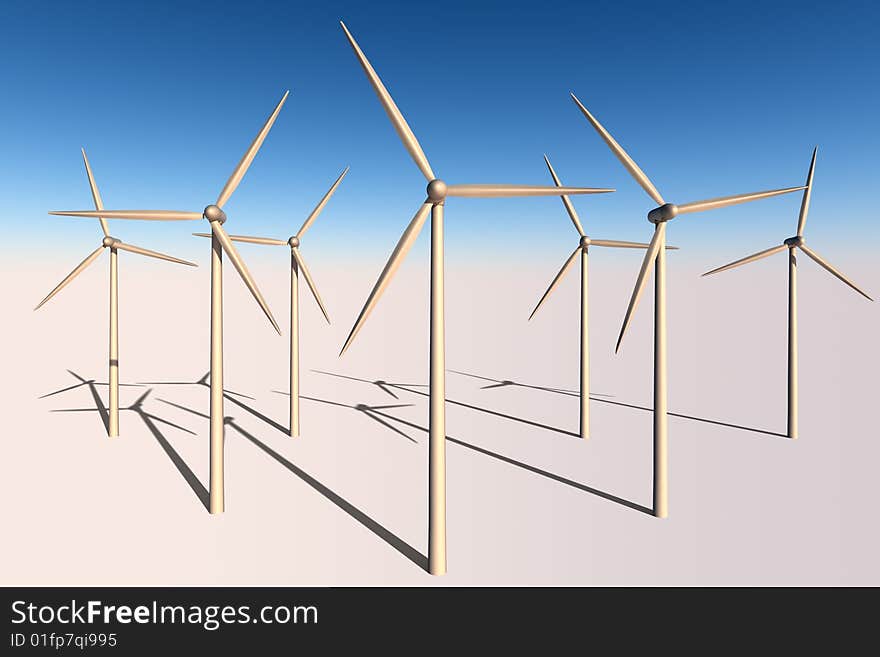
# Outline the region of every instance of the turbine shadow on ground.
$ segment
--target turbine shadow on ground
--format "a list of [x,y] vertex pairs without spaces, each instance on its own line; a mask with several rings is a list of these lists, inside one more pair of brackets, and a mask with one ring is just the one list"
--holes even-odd
[[264,414],[250,406],[224,393],[224,398],[241,408],[262,421],[286,435],[290,434],[289,429],[282,424],[270,418]]
[[[69,391],[86,385],[97,386],[107,386],[108,384],[104,382],[98,382],[93,379],[85,379],[69,369],[65,370],[80,382],[39,396],[38,399],[43,399]],[[143,387],[143,384],[133,384],[119,383],[120,387]]]
[[[428,561],[427,557],[328,487],[313,477],[240,426],[235,422],[234,418],[226,417],[224,423],[233,429],[295,475],[301,480],[336,506],[388,544],[420,568],[427,571],[428,567]],[[160,399],[163,403],[206,419],[208,415],[164,399]]]
[[[43,399],[85,386],[87,387],[92,397],[96,407],[95,409],[85,409],[91,411],[97,411],[107,433],[109,434],[109,412],[107,408],[104,404],[97,390],[97,385],[109,385],[105,383],[99,383],[92,379],[86,379],[68,368],[67,372],[77,379],[79,383],[42,395],[38,399]],[[119,384],[129,386],[134,384]]]
[[142,408],[142,403],[153,389],[150,389],[128,409],[136,412],[191,489],[207,511],[210,509],[209,498],[209,492],[179,454],[172,446],[157,427],[155,421],[161,422],[182,430],[192,435],[197,435],[189,430],[146,412]]
[[[649,515],[653,515],[653,509],[547,471],[456,438],[447,435],[445,439],[449,442],[538,475],[594,495],[601,498]],[[377,406],[369,407],[371,412],[366,414],[387,428],[389,424],[381,418],[399,423],[424,433],[429,433],[427,428],[387,413],[386,410],[410,405],[393,405],[389,406]],[[301,397],[301,399],[357,410],[362,410],[359,405],[353,406],[334,401],[309,397]],[[417,442],[410,437],[406,436],[410,441]],[[399,433],[398,429],[392,428]]]
[[[694,421],[730,428],[776,437],[787,438],[786,434],[777,432],[715,420],[673,412],[668,412],[668,416]],[[591,396],[591,400],[595,401],[643,411],[652,412],[654,408],[603,399],[596,399]]]
[[[389,387],[393,385],[384,380],[377,380],[371,381],[351,376],[314,369],[312,371],[316,373],[350,380],[363,383],[369,383],[376,386],[385,393],[398,400],[398,396]],[[406,385],[409,387],[429,387],[425,384],[397,384],[400,385]]]
[[[210,370],[201,377],[194,381],[160,381],[142,382],[138,385],[167,386],[200,386],[210,388]],[[255,398],[224,388],[224,395],[231,395],[251,400]]]
[[[285,434],[289,434],[289,429],[280,423],[272,419],[236,398],[240,398],[255,401],[254,397],[237,392],[224,388],[223,395],[225,399],[235,404],[264,422],[269,425]],[[144,385],[171,386],[199,386],[210,388],[210,381],[209,383],[210,372],[206,372],[202,377],[195,381],[157,381],[144,383]]]
[[[153,390],[149,389],[132,404],[119,410],[134,412],[143,422],[147,428],[206,510],[209,508],[209,492],[160,430],[156,423],[161,423],[192,435],[197,435],[192,431],[170,421],[147,412],[143,408],[143,403]],[[99,397],[95,397],[96,408],[54,409],[50,412],[68,413],[73,412],[98,412],[103,417],[106,411]]]
[[[497,411],[454,400],[447,397],[446,403],[524,424],[552,432],[577,438],[581,437],[577,433],[535,421],[511,415]],[[428,387],[423,384],[404,384],[383,382],[386,387],[404,391],[409,393],[429,397],[428,393],[412,390],[411,387]],[[375,385],[377,382],[319,370],[312,370],[313,372],[329,376],[337,377]]]
[[[418,443],[418,441],[399,429],[395,427],[379,417],[375,414],[378,410],[382,410],[414,406],[411,404],[399,404],[372,406],[364,404],[349,405],[341,403],[302,395],[300,395],[300,399],[316,402],[357,411],[362,413],[391,431],[414,443]],[[278,394],[284,395],[289,397],[290,393],[279,391],[272,391]]]
[[[506,386],[513,386],[529,388],[553,393],[577,396],[574,392],[562,389],[539,386],[504,380],[500,380],[488,377],[455,370],[447,370],[450,372],[474,378],[495,382],[494,385],[484,386],[480,389],[488,389]],[[786,434],[727,422],[674,412],[668,412],[669,416],[731,428],[776,437],[787,438]],[[613,397],[613,395],[601,395],[593,393],[589,397],[593,401],[644,411],[652,412],[653,408],[606,399],[602,397]]]
[[[505,379],[496,379],[488,377],[451,369],[446,369],[447,372],[478,379],[491,383],[480,387],[484,390],[506,387],[515,387],[531,389],[580,398],[580,392],[567,389],[536,385]],[[614,395],[595,393],[591,393],[591,397],[614,397]]]

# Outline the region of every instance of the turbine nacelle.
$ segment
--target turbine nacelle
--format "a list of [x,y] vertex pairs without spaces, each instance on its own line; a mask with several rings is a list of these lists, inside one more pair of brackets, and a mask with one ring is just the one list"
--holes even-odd
[[435,204],[443,203],[447,195],[448,188],[445,182],[439,179],[432,179],[427,186],[427,197]]
[[[310,214],[297,232],[286,240],[264,237],[241,235],[226,235],[220,225],[226,221],[227,217],[224,211],[219,207],[219,203],[206,206],[202,216],[212,224],[212,231],[204,233],[192,233],[197,237],[221,239],[222,248],[229,253],[233,248],[231,243],[236,242],[274,246],[289,246],[292,255],[291,267],[302,274],[326,320],[330,322],[329,316],[301,253],[299,251],[302,237],[317,218],[347,173],[347,166]],[[274,321],[254,287],[251,287],[252,292],[274,325]],[[246,275],[239,269],[247,284],[250,275]],[[240,265],[233,258],[233,263],[238,269]],[[296,329],[292,329],[291,335],[296,334]],[[294,286],[293,293],[298,294]]]
[[217,222],[221,224],[225,223],[227,217],[224,211],[217,205],[211,204],[204,209],[203,216],[210,222]]
[[795,236],[784,240],[783,244],[790,248],[801,247],[804,245],[804,240],[803,236]]
[[667,203],[650,211],[647,217],[649,222],[656,224],[666,222],[678,216],[679,210],[675,204]]
[[122,241],[114,237],[109,236],[105,236],[102,241],[102,246],[107,248],[111,248],[117,246]]
[[580,238],[580,248],[584,250],[586,250],[590,246],[591,242],[590,238],[585,235]]

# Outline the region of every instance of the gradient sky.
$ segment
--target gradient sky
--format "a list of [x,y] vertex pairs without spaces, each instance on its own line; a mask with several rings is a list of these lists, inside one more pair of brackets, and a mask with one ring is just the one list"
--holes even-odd
[[[211,202],[285,88],[292,95],[249,173],[228,206],[230,232],[289,237],[345,165],[352,172],[309,236],[310,258],[359,254],[380,265],[424,196],[424,180],[400,144],[344,37],[337,20],[344,19],[404,112],[438,174],[449,182],[550,183],[541,155],[547,151],[565,184],[617,187],[617,194],[575,200],[590,234],[597,237],[646,240],[651,232],[644,215],[652,205],[577,111],[567,93],[573,90],[640,164],[668,200],[681,201],[802,184],[814,144],[820,146],[808,239],[825,255],[845,268],[842,256],[875,252],[880,236],[875,218],[880,90],[878,77],[880,8],[874,3],[826,3],[820,6],[793,2],[685,3],[585,2],[287,3],[250,0],[246,3],[6,2],[0,9],[0,42],[4,47],[0,182],[5,251],[21,253],[22,241],[34,238],[63,255],[65,272],[99,237],[98,227],[85,220],[48,217],[49,209],[89,209],[92,204],[78,149],[86,147],[107,207],[199,210]],[[577,240],[557,198],[526,200],[451,200],[447,212],[448,254],[473,258],[478,251],[513,264],[526,244],[541,258],[560,261]],[[682,219],[670,228],[670,239],[712,266],[779,242],[795,230],[799,197],[790,196]],[[205,261],[206,252],[189,233],[204,226],[116,222],[112,232],[123,239]],[[709,253],[702,249],[722,237],[730,240]]]

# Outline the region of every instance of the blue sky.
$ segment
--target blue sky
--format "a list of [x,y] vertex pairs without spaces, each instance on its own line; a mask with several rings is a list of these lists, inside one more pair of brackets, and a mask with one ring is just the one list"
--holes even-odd
[[[183,2],[4,3],[0,12],[0,41],[4,49],[0,190],[6,250],[35,237],[76,259],[98,237],[98,229],[85,221],[47,217],[46,210],[89,208],[91,201],[78,150],[86,146],[107,207],[200,210],[213,199],[285,88],[292,95],[251,170],[228,206],[230,232],[289,236],[345,165],[352,171],[310,236],[317,257],[361,253],[371,261],[382,262],[424,196],[424,180],[401,146],[343,36],[337,20],[344,19],[404,112],[438,174],[449,182],[550,182],[541,157],[546,151],[566,184],[617,187],[617,194],[575,201],[592,236],[639,240],[650,235],[645,213],[652,206],[567,98],[572,89],[642,166],[668,200],[685,201],[802,183],[813,145],[820,145],[808,239],[843,267],[837,254],[875,251],[880,237],[875,216],[880,91],[878,65],[880,11],[873,2],[811,5],[796,2],[684,3],[491,2],[441,3],[205,3]],[[447,210],[449,257],[471,257],[479,246],[499,261],[516,262],[510,251],[525,240],[538,256],[557,262],[573,244],[575,235],[558,200],[451,200]],[[775,243],[794,232],[799,199],[792,196],[685,218],[670,229],[670,239],[713,265]],[[190,257],[204,254],[190,232],[203,226],[116,223],[118,237]],[[722,236],[731,242],[711,254],[701,250]]]

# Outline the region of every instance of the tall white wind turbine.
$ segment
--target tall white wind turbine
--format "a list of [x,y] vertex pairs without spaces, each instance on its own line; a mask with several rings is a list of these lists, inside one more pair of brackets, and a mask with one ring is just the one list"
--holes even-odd
[[358,333],[418,236],[429,214],[431,218],[431,253],[429,423],[429,512],[428,551],[429,573],[439,575],[446,573],[446,560],[445,391],[444,282],[443,229],[444,205],[447,197],[491,198],[497,197],[556,196],[563,194],[586,194],[614,191],[609,189],[487,184],[448,185],[435,175],[418,141],[389,93],[346,26],[341,24],[345,34],[378,98],[405,147],[428,182],[427,195],[398,242],[371,292],[339,355],[346,351]]
[[223,369],[222,258],[225,253],[275,329],[280,334],[280,329],[250,273],[222,225],[228,219],[222,208],[239,185],[269,132],[290,93],[286,91],[232,173],[214,203],[210,204],[201,212],[157,210],[63,211],[49,213],[66,216],[168,221],[206,219],[211,227],[211,297],[210,398],[210,493],[209,510],[211,514],[222,513],[225,507],[224,494],[224,430]]
[[[118,251],[124,251],[180,264],[196,266],[194,263],[123,242],[119,239],[110,235],[108,225],[103,215],[98,216],[103,235],[101,245],[90,254],[37,305],[35,310],[40,308],[71,282],[101,255],[104,250],[108,249],[110,254],[109,317],[109,376],[108,380],[109,392],[108,433],[111,438],[119,435],[119,352],[118,327]],[[89,163],[85,150],[81,149],[84,164],[96,210],[103,210],[102,198]]]
[[[530,321],[560,283],[571,266],[580,254],[581,273],[580,282],[580,382],[579,393],[580,399],[579,432],[582,439],[589,439],[590,423],[590,387],[588,297],[588,254],[590,246],[632,249],[646,249],[650,244],[616,240],[593,239],[587,236],[576,210],[567,195],[562,195],[561,199],[566,210],[579,235],[579,243],[556,275],[530,315]],[[560,188],[561,183],[546,154],[544,159],[554,183]],[[678,247],[665,247],[670,250]]]
[[621,342],[645,287],[653,264],[655,269],[654,342],[654,387],[653,420],[654,455],[653,510],[656,517],[665,518],[668,514],[667,383],[666,288],[666,223],[680,215],[715,209],[785,194],[804,189],[804,187],[794,187],[715,198],[678,205],[666,202],[649,178],[572,92],[572,98],[580,110],[624,167],[657,205],[647,214],[648,221],[654,225],[654,234],[642,263],[621,329],[615,349],[619,350]]
[[831,274],[869,300],[874,300],[832,265],[805,244],[804,232],[810,203],[815,165],[818,147],[813,152],[802,200],[795,236],[785,239],[781,244],[735,261],[707,272],[703,276],[714,274],[757,261],[788,249],[788,278],[789,282],[788,299],[788,358],[787,397],[787,436],[795,440],[798,436],[798,345],[797,298],[797,250],[800,250]]
[[[300,250],[302,238],[324,208],[349,170],[347,166],[306,219],[298,231],[287,240],[253,236],[229,235],[230,239],[235,242],[275,246],[288,246],[291,252],[290,275],[290,345],[289,349],[290,363],[289,375],[290,393],[289,432],[292,438],[300,435],[300,391],[299,369],[300,359],[299,336],[299,276],[300,270],[314,298],[329,325],[330,318]],[[210,233],[193,233],[200,237],[211,237]]]

